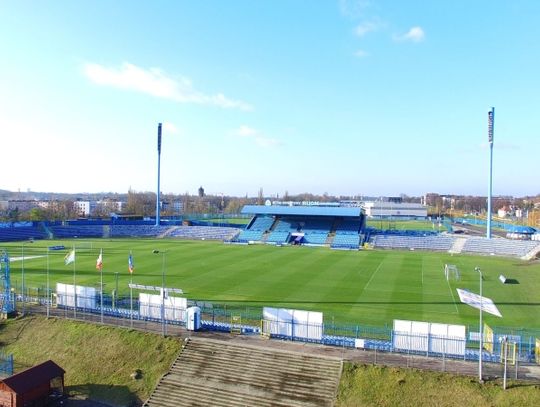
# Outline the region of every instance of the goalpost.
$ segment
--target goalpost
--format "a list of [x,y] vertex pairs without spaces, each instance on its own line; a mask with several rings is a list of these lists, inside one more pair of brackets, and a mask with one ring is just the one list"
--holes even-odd
[[460,280],[460,273],[458,267],[455,265],[449,264],[445,264],[445,266],[444,270],[445,276],[448,281],[451,279],[456,280]]
[[80,241],[76,240],[74,243],[74,248],[79,251],[90,250],[94,249],[93,248],[93,242],[91,241]]

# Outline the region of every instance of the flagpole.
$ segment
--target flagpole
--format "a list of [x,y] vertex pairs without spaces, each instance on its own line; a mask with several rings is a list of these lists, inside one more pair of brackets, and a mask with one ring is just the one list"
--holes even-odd
[[133,325],[133,290],[132,286],[133,282],[132,278],[133,272],[133,266],[132,253],[130,249],[130,254],[128,258],[128,267],[130,275],[130,326],[132,329]]
[[47,248],[47,279],[46,298],[47,314],[47,318],[49,318],[50,314],[50,306],[49,302],[50,298],[50,288],[49,269],[50,268],[49,261],[49,251]]
[[100,253],[96,262],[96,268],[100,270],[100,278],[101,294],[100,299],[101,297],[100,306],[101,322],[103,325],[104,319],[103,296],[103,251],[104,250],[100,249]]
[[100,267],[101,283],[101,323],[103,323],[103,267]]
[[76,313],[77,305],[76,285],[76,261],[75,246],[73,245],[74,260],[73,261],[73,277],[74,297],[74,319],[78,318],[77,317],[77,311]]
[[103,324],[104,315],[103,310],[103,272],[102,267],[100,267],[101,291],[101,323]]
[[130,285],[130,323],[131,329],[133,326],[133,292],[132,283],[133,285],[132,278],[132,274],[131,272]]

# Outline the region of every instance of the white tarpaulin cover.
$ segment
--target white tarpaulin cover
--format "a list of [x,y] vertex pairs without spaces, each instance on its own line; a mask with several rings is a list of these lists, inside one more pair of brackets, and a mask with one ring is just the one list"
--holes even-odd
[[322,340],[323,331],[323,313],[319,312],[289,309],[280,309],[265,307],[263,309],[263,332],[271,334],[308,339]]
[[139,293],[139,311],[141,316],[158,319],[162,317],[161,310],[164,302],[164,316],[166,320],[183,321],[185,318],[185,313],[187,306],[187,298],[168,296],[162,301],[162,295],[155,295],[144,293]]
[[74,295],[74,286],[69,284],[57,283],[56,287],[57,299],[57,304],[65,306],[73,307],[75,302],[75,298],[77,298],[77,307],[95,309],[96,307],[96,289],[93,287],[75,286],[76,290]]
[[486,297],[482,297],[479,295],[463,289],[458,288],[457,291],[461,302],[471,306],[478,309],[482,306],[482,310],[496,316],[503,317],[494,303],[490,298]]
[[466,342],[466,330],[464,325],[455,325],[403,320],[394,320],[393,339],[393,345],[395,349],[426,352],[432,352],[456,355],[464,355]]

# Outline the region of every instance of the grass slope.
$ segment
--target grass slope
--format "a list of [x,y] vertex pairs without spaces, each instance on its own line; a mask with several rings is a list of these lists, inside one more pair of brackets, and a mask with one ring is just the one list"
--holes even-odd
[[[475,325],[478,318],[478,310],[459,302],[456,287],[478,292],[479,276],[473,269],[478,265],[484,273],[483,294],[495,301],[504,318],[485,315],[487,324],[498,326],[540,328],[540,264],[511,259],[414,251],[386,251],[382,250],[338,251],[325,248],[226,245],[218,242],[184,241],[159,239],[126,239],[110,240],[93,240],[94,249],[78,251],[75,267],[76,281],[79,285],[99,286],[100,275],[95,266],[99,250],[103,249],[105,291],[110,294],[115,285],[115,273],[118,273],[119,291],[127,296],[130,277],[127,270],[127,256],[132,251],[135,264],[134,282],[140,284],[161,285],[162,270],[166,270],[166,286],[183,288],[188,298],[245,306],[278,306],[321,311],[325,312],[325,321],[380,326],[391,323],[394,318]],[[39,241],[25,246],[25,278],[27,287],[45,286],[47,264],[46,247],[55,244],[70,246],[71,242]],[[74,267],[64,265],[63,258],[68,251],[49,252],[51,288],[56,282],[73,283]],[[22,261],[14,259],[21,253],[20,243],[7,246],[13,259],[11,266],[13,284],[20,287]],[[447,282],[443,272],[445,263],[457,264],[461,272],[461,280]],[[518,284],[501,284],[498,278],[501,273]],[[155,248],[166,254],[151,254]]]
[[[16,372],[51,359],[61,366],[66,372],[65,379],[66,391],[117,406],[139,405],[148,398],[160,377],[166,372],[179,352],[181,345],[179,341],[171,338],[162,338],[158,335],[64,320],[48,319],[41,317],[26,317],[9,321],[0,324],[0,341],[4,352],[14,354]],[[142,373],[141,379],[135,380],[129,376],[138,368]]]
[[474,379],[445,373],[437,373],[412,369],[392,368],[381,366],[369,366],[346,363],[342,374],[336,407],[381,406],[436,406],[440,407],[463,406],[540,406],[540,392],[539,385],[508,382],[508,389],[504,392],[500,383],[491,382],[481,385]]

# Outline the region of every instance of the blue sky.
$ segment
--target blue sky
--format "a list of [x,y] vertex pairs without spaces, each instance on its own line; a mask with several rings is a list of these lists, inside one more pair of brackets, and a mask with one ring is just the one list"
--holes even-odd
[[262,187],[266,195],[308,192],[341,195],[418,195],[428,192],[486,195],[488,183],[487,111],[495,106],[494,195],[540,194],[538,109],[540,101],[540,33],[538,1],[380,1],[376,0],[170,1],[29,1],[1,0],[0,5],[0,129],[3,150],[0,189],[66,192],[116,192],[156,190],[156,123],[164,122],[161,183],[163,193],[194,193],[201,184],[209,194],[254,195]]

